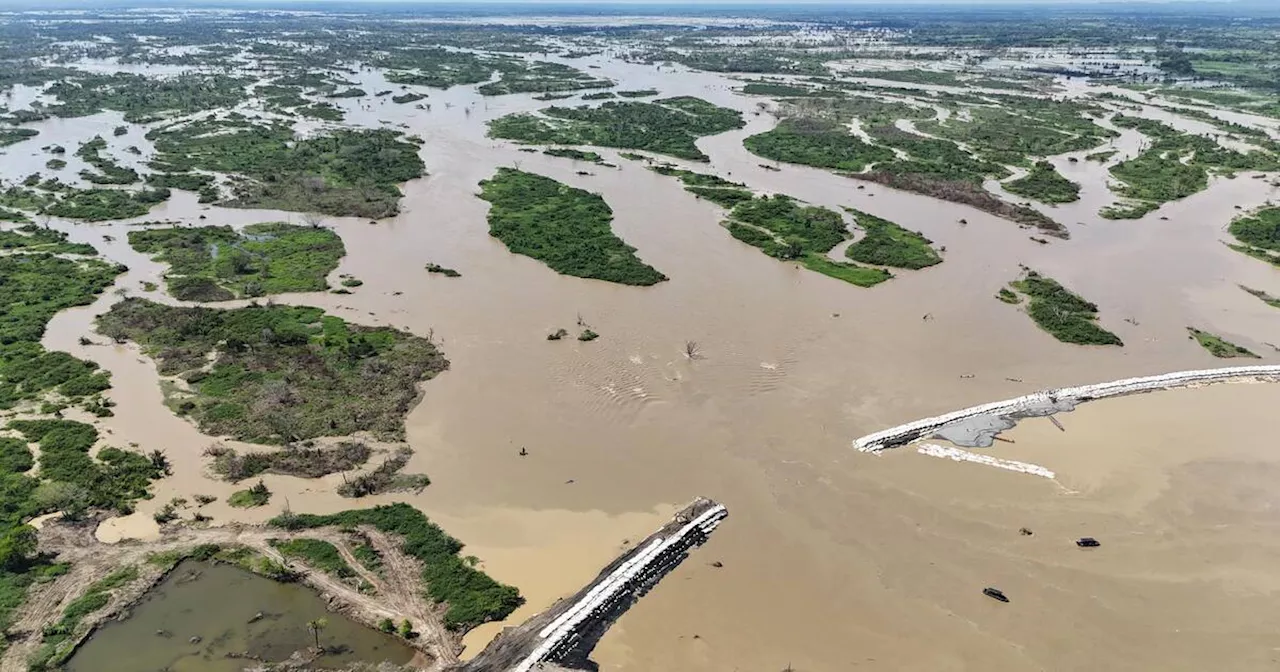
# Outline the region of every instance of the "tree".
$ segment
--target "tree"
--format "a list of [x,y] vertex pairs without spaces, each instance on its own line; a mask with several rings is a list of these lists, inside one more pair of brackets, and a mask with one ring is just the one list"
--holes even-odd
[[82,517],[89,507],[89,494],[83,487],[74,484],[60,481],[48,481],[40,484],[32,494],[31,500],[41,511],[60,511],[66,520],[77,520]]
[[324,224],[325,218],[323,214],[319,213],[310,212],[302,214],[302,222],[312,229],[319,228]]
[[152,451],[149,455],[152,464],[155,469],[167,476],[172,474],[172,470],[171,465],[166,455],[162,450],[157,449]]
[[307,622],[307,628],[313,635],[316,649],[320,649],[319,638],[320,631],[326,628],[328,624],[327,618],[319,618]]
[[29,525],[20,525],[7,531],[0,539],[0,567],[10,571],[20,569],[36,551],[38,538],[36,530]]

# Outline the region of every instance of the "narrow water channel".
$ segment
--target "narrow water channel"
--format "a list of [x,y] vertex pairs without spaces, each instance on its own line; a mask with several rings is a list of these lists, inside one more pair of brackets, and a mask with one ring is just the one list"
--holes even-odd
[[325,604],[317,595],[301,585],[277,583],[228,566],[185,561],[136,605],[128,619],[103,626],[65,666],[72,672],[133,672],[159,670],[170,672],[240,672],[254,661],[229,656],[246,654],[260,660],[278,662],[315,643],[306,623],[322,617],[328,621],[320,633],[320,644],[332,651],[310,665],[315,669],[337,669],[356,661],[406,663],[413,657],[413,650],[394,637],[378,632],[325,609]]

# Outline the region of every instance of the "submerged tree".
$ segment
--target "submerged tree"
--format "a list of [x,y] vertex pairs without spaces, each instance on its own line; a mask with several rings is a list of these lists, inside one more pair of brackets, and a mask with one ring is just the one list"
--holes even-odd
[[319,638],[320,632],[327,627],[328,623],[327,618],[319,618],[307,622],[307,629],[313,634],[315,647],[316,649],[320,649]]

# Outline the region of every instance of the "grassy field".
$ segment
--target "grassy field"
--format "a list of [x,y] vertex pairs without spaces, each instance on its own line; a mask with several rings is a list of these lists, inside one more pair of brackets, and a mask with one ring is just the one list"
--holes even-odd
[[328,289],[326,276],[336,268],[345,251],[341,237],[326,228],[297,226],[281,223],[263,223],[247,226],[240,234],[229,226],[179,227],[130,231],[127,238],[133,248],[171,266],[165,280],[174,298],[193,301],[217,301],[290,292],[321,291]]
[[500,240],[514,253],[525,255],[543,262],[558,273],[631,285],[652,285],[665,280],[665,276],[640,260],[633,249],[614,234],[610,226],[613,212],[599,195],[571,187],[550,178],[509,168],[500,168],[494,177],[481,183],[481,198],[491,203],[488,219],[491,235]]
[[1027,312],[1040,327],[1062,342],[1086,345],[1110,345],[1123,346],[1121,338],[1097,325],[1097,306],[1067,289],[1056,281],[1030,270],[1023,279],[1009,283],[1010,287],[1029,298]]
[[259,443],[286,443],[324,436],[345,436],[366,430],[381,440],[402,440],[404,433],[403,418],[419,398],[418,385],[448,367],[447,361],[428,340],[389,328],[353,326],[314,307],[252,306],[230,310],[167,306],[132,297],[119,303],[98,319],[99,332],[118,340],[132,340],[158,362],[161,375],[184,377],[191,392],[173,391],[168,402],[175,412],[191,417],[206,434]]
[[1260,358],[1256,354],[1242,347],[1229,342],[1217,335],[1191,327],[1187,327],[1189,337],[1194,339],[1206,350],[1216,357],[1221,358]]

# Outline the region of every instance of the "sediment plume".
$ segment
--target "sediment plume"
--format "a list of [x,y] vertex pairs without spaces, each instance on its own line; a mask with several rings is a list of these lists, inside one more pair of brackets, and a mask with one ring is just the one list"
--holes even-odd
[[1078,404],[1092,400],[1185,387],[1232,382],[1280,382],[1280,365],[1261,365],[1177,372],[1152,376],[1130,378],[1104,383],[1047,390],[1011,399],[976,406],[938,416],[915,421],[857,438],[852,444],[861,452],[876,452],[904,445],[929,436],[936,436],[960,445],[975,447],[990,446],[995,434],[1012,427],[1020,418],[1047,416],[1058,412],[1071,410]]

